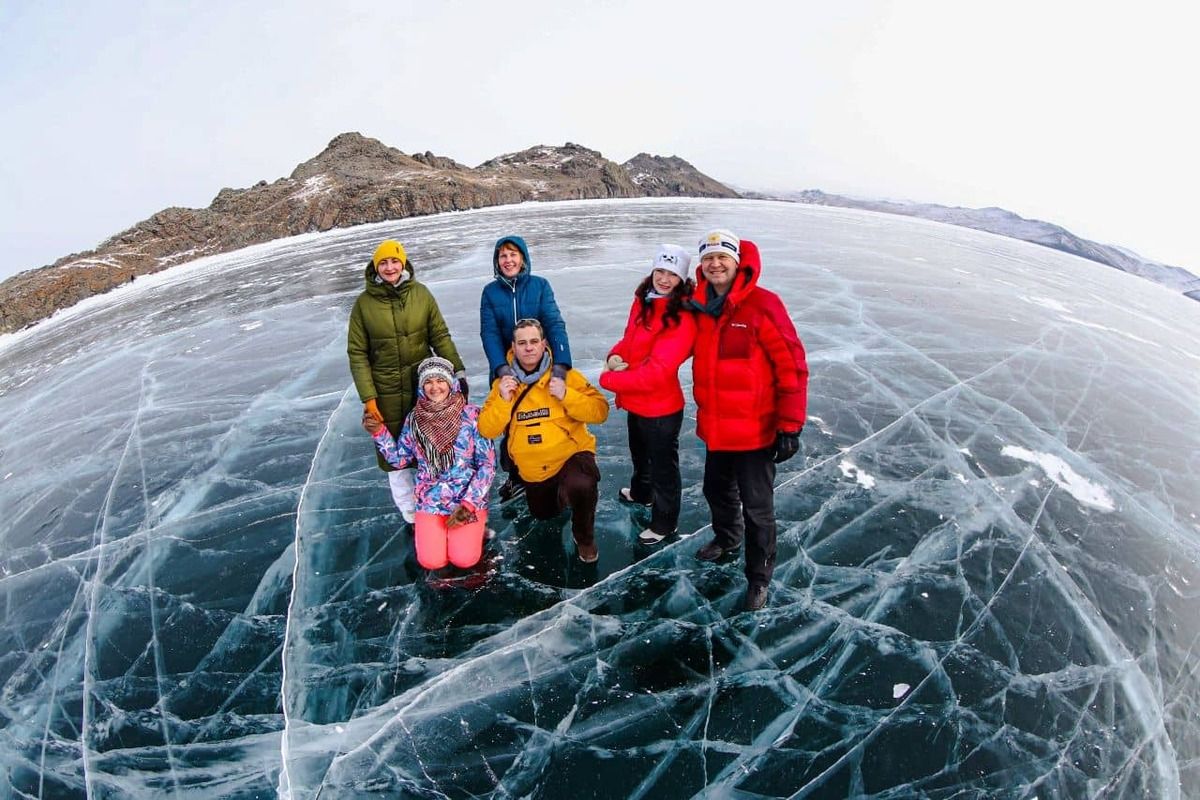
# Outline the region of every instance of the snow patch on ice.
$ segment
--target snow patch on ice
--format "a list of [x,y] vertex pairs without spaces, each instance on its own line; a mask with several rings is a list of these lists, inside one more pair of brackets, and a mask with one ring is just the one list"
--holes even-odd
[[901,699],[912,687],[906,683],[898,683],[893,686],[893,699]]
[[1034,464],[1042,468],[1048,478],[1082,504],[1102,511],[1111,512],[1115,510],[1115,504],[1105,489],[1087,480],[1074,471],[1064,460],[1052,454],[1032,451],[1016,446],[1008,445],[1002,449],[1001,454],[1019,460]]
[[241,330],[246,331],[251,331],[259,328],[263,326],[263,322],[261,320],[257,320],[252,322],[246,323],[239,326]]
[[857,483],[867,489],[871,489],[875,487],[876,483],[876,479],[869,474],[863,471],[856,465],[846,459],[839,461],[839,467],[845,477],[855,479]]
[[1065,313],[1069,312],[1069,308],[1060,302],[1050,298],[1034,296],[1019,295],[1019,299],[1029,303],[1043,307],[1052,310]]

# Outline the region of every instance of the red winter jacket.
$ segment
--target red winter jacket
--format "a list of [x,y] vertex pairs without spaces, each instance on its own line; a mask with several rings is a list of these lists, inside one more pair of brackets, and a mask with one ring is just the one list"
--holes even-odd
[[635,298],[623,337],[608,353],[620,355],[630,366],[624,371],[604,371],[599,381],[602,387],[616,394],[616,405],[632,413],[646,417],[666,416],[684,408],[684,398],[678,377],[678,369],[691,355],[696,332],[694,314],[685,308],[681,312],[677,323],[664,328],[663,315],[668,301],[664,298],[649,301],[651,312],[645,325],[639,319],[642,301]]
[[[743,451],[763,448],[773,443],[778,431],[798,432],[805,422],[808,372],[804,348],[779,296],[756,285],[762,268],[756,244],[741,240],[739,268],[719,318],[700,311],[696,316],[697,332],[693,362],[694,394],[697,405],[697,433],[711,451]],[[708,284],[701,271],[693,298],[702,304],[706,300]]]

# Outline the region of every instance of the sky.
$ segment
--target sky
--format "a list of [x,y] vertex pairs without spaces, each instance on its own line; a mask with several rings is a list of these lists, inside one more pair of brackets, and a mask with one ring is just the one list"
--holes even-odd
[[4,0],[0,13],[0,278],[85,250],[169,206],[206,207],[223,187],[241,188],[287,176],[341,132],[357,131],[407,153],[432,151],[470,165],[538,144],[581,143],[620,163],[640,152],[683,157],[709,176],[743,189],[817,189],[862,197],[1008,209],[1200,274],[1200,164],[1199,49],[1193,41],[1200,13],[1186,3],[912,1],[782,2],[635,1],[385,2],[79,2],[67,4]]

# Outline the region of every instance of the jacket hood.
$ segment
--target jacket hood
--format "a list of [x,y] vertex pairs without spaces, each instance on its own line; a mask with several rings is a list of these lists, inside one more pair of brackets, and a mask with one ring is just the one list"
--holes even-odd
[[505,244],[512,244],[521,252],[524,264],[522,270],[518,275],[527,274],[531,274],[531,261],[525,240],[521,236],[510,235],[498,239],[494,246],[493,257],[493,265],[494,275],[496,278],[503,279],[498,266],[498,254],[501,247]]
[[[751,241],[742,239],[740,243],[740,253],[739,266],[731,288],[726,299],[726,303],[737,304],[756,287],[761,271],[761,258],[756,244]],[[692,296],[703,303],[707,296],[708,282],[699,265],[697,265],[696,286]]]

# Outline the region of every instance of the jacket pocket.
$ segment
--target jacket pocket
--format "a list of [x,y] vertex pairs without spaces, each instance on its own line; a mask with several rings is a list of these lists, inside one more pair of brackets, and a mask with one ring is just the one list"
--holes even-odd
[[718,353],[719,359],[745,359],[750,357],[753,346],[753,334],[748,323],[735,321],[728,324],[720,333],[720,343]]

